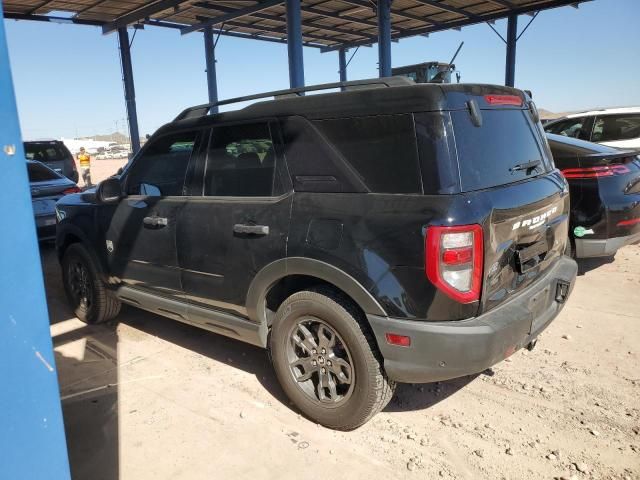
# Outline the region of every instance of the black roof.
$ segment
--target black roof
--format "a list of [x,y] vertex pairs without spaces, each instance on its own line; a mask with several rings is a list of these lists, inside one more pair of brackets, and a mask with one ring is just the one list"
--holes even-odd
[[522,91],[513,88],[495,85],[471,84],[404,84],[400,86],[360,88],[346,91],[282,98],[258,102],[237,110],[182,119],[170,123],[160,128],[158,134],[179,127],[198,127],[220,122],[230,122],[298,115],[311,119],[323,119],[350,116],[360,116],[425,111],[435,111],[465,109],[470,96],[483,96],[487,94],[517,95],[523,99],[523,106],[525,97]]

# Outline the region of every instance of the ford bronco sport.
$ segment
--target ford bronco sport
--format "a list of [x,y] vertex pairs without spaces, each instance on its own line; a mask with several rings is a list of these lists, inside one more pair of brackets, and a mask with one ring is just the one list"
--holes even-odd
[[[308,417],[331,428],[349,430],[362,425],[390,401],[396,382],[431,382],[478,373],[534,342],[561,310],[573,286],[578,265],[564,253],[568,236],[569,191],[565,180],[553,164],[534,104],[521,90],[485,85],[417,85],[401,77],[292,89],[217,103],[222,104],[275,96],[235,111],[209,115],[210,104],[187,109],[169,124],[159,129],[120,175],[101,182],[96,191],[67,196],[58,203],[57,248],[67,295],[79,319],[92,323],[114,318],[123,303],[269,349],[279,382],[293,403]],[[330,88],[342,90],[305,96],[300,93]]]

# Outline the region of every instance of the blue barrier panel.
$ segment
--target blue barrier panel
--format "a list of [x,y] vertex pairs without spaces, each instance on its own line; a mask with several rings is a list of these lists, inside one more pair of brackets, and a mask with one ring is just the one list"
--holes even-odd
[[0,232],[0,478],[13,480],[22,479],[66,480],[70,478],[59,393],[38,247],[25,160],[20,134],[12,81],[10,73],[1,2],[0,3],[0,168],[1,172],[0,203],[3,207]]

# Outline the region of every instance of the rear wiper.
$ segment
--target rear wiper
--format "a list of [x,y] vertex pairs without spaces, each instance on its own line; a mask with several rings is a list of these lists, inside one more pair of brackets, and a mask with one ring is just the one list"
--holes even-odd
[[541,161],[539,160],[533,160],[535,161],[525,162],[527,163],[518,164],[514,166],[509,169],[510,172],[513,172],[525,170],[527,174],[529,174],[531,170],[535,170],[536,169],[541,165]]

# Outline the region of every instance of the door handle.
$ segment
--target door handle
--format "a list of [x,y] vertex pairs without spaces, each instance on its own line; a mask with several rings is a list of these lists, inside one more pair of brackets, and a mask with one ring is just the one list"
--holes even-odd
[[168,219],[164,217],[161,217],[154,216],[150,217],[145,217],[143,218],[143,222],[145,226],[155,227],[162,226],[167,226],[168,224]]
[[235,224],[233,228],[234,233],[242,234],[261,235],[269,235],[269,226],[261,225],[255,225]]

